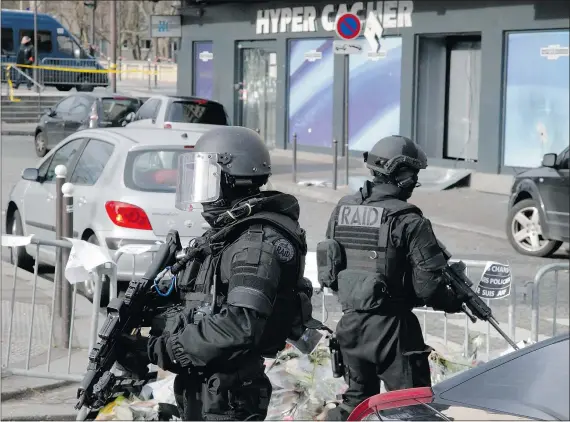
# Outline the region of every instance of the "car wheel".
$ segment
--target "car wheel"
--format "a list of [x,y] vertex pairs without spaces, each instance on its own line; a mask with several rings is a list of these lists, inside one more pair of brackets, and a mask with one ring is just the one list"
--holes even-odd
[[45,156],[49,150],[48,150],[47,146],[47,142],[45,136],[43,132],[39,132],[35,137],[35,141],[34,142],[36,154],[40,158]]
[[72,85],[56,85],[56,89],[59,91],[66,92],[71,90],[72,89]]
[[[80,284],[80,288],[83,294],[89,301],[93,302],[94,297],[95,293],[95,279],[90,279]],[[109,290],[110,282],[109,277],[105,276],[102,283],[102,287],[100,305],[105,307],[109,302]],[[87,240],[87,242],[96,245],[100,245],[97,238],[93,233]]]
[[[19,268],[27,269],[32,268],[34,263],[34,259],[27,253],[25,248],[23,245],[22,247],[10,248],[10,261],[13,266],[16,262],[16,257],[17,255],[17,260]],[[23,226],[19,210],[16,209],[8,220],[6,227],[7,234],[10,234],[20,236],[24,236]]]
[[94,85],[90,82],[89,81],[89,77],[87,76],[83,76],[79,78],[79,83],[76,87],[77,92],[92,92],[94,89]]
[[538,205],[533,199],[526,199],[514,205],[509,211],[507,223],[507,236],[511,244],[519,253],[531,256],[543,257],[553,254],[562,244],[562,242],[547,239],[543,237],[538,206]]

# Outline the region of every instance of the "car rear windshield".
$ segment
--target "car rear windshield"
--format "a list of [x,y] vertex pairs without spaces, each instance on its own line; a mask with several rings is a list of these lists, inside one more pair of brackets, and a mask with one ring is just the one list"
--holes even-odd
[[102,116],[103,121],[111,123],[111,126],[121,126],[125,117],[131,112],[136,113],[141,105],[141,101],[135,98],[121,97],[102,98],[103,118]]
[[229,124],[225,110],[221,104],[204,100],[181,100],[175,101],[170,105],[165,121],[176,123],[195,123],[217,125],[229,125]]
[[128,154],[125,169],[124,180],[127,187],[135,190],[151,192],[175,192],[176,190],[178,159],[179,155],[188,151],[181,148],[180,149],[148,150],[133,151]]

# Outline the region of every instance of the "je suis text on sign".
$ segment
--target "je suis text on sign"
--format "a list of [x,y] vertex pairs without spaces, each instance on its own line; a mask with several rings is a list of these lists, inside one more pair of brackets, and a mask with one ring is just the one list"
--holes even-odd
[[482,298],[487,299],[498,299],[506,297],[510,295],[512,276],[509,265],[502,264],[494,262],[488,262],[484,270],[479,284],[476,289],[476,293]]

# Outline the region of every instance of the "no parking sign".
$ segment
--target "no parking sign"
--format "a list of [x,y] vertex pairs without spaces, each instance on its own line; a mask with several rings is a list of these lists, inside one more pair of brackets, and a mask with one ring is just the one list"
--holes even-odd
[[359,54],[363,52],[363,44],[357,39],[360,35],[362,30],[362,24],[360,19],[356,14],[348,13],[339,17],[336,22],[335,29],[336,34],[342,39],[340,40],[335,40],[333,49],[335,54],[341,54],[345,55],[352,54]]
[[362,29],[362,25],[359,18],[356,14],[348,13],[339,17],[336,23],[335,30],[338,36],[344,40],[352,40],[358,37]]

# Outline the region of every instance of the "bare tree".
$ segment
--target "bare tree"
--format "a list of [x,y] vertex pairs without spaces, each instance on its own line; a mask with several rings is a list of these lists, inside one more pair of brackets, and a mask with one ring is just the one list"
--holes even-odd
[[[126,1],[116,0],[117,4],[119,41],[121,47],[126,44],[135,60],[146,60],[156,51],[156,56],[167,56],[170,39],[163,39],[157,40],[157,46],[152,49],[145,49],[144,42],[150,38],[150,16],[154,14],[171,15],[176,13],[176,7],[180,5],[180,1],[160,1],[156,3],[148,0],[138,1]],[[43,13],[48,13],[57,19],[86,46],[89,41],[92,9],[85,6],[83,1],[79,0],[72,1],[68,0],[38,0],[38,10]],[[111,6],[114,0],[98,0],[96,11],[96,39],[110,42],[110,20]],[[2,0],[2,7],[10,9],[20,9],[20,6],[33,8],[35,1],[23,0]]]

